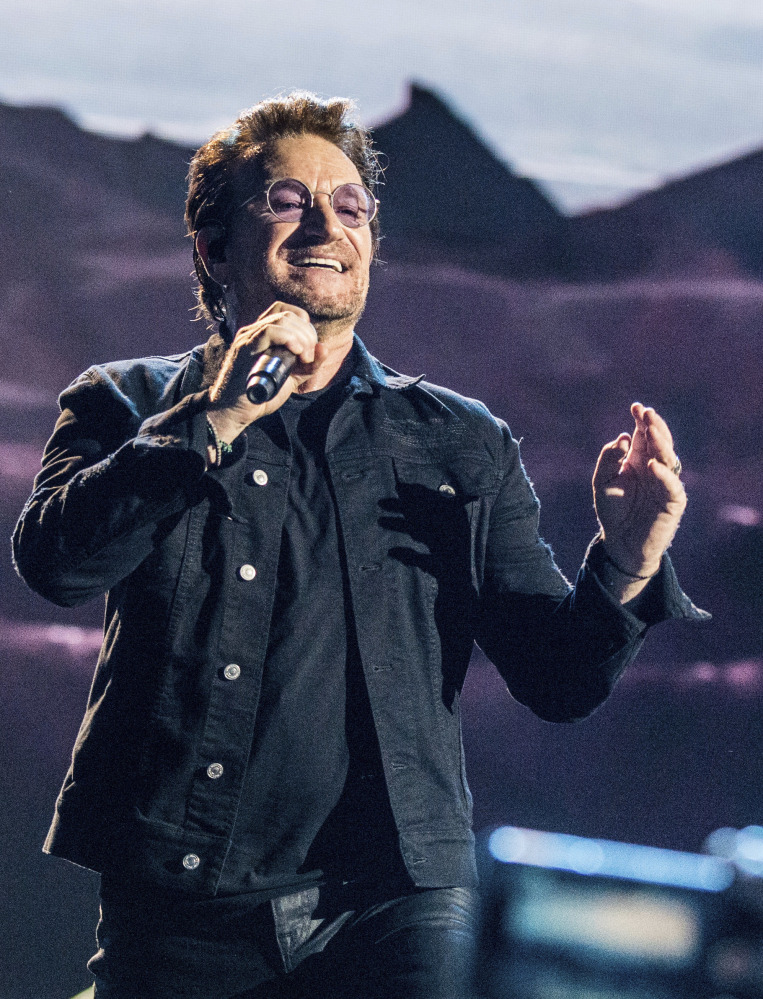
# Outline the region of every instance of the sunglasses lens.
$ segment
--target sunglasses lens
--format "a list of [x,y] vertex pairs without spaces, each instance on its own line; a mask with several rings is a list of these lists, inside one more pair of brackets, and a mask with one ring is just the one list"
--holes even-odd
[[338,187],[333,193],[332,202],[334,212],[345,227],[356,228],[370,223],[376,212],[376,203],[372,195],[363,186],[350,183]]
[[[336,188],[332,196],[333,210],[343,225],[350,228],[358,228],[371,222],[376,213],[376,201],[368,190],[360,184],[349,183]],[[270,210],[279,220],[289,222],[299,222],[311,206],[311,197],[309,189],[302,182],[292,178],[287,178],[273,183],[267,191],[267,200]]]
[[269,206],[274,215],[282,221],[297,222],[302,218],[304,212],[309,209],[311,201],[309,190],[305,185],[294,179],[286,179],[275,182],[269,189],[267,197]]

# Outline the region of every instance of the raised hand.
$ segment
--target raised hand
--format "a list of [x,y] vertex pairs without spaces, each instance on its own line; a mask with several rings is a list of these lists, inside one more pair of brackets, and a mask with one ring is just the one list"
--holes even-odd
[[630,408],[636,424],[632,436],[625,432],[602,449],[593,478],[594,501],[609,562],[625,576],[635,581],[645,580],[658,571],[663,553],[671,543],[686,505],[686,494],[680,478],[680,464],[674,450],[672,436],[666,423],[654,409],[635,403]]

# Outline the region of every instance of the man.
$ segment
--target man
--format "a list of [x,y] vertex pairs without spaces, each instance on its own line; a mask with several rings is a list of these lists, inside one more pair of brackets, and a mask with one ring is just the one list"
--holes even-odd
[[[45,849],[102,873],[102,915],[92,969],[100,999],[315,997],[459,997],[466,995],[469,946],[476,910],[471,804],[461,758],[459,695],[475,638],[498,667],[515,696],[549,721],[582,718],[605,698],[653,621],[700,615],[679,589],[665,555],[686,503],[669,429],[653,410],[634,404],[635,430],[603,448],[593,482],[601,530],[571,591],[537,533],[537,503],[507,428],[480,404],[386,368],[369,356],[353,332],[364,306],[376,240],[375,162],[367,134],[349,121],[350,103],[296,94],[259,104],[201,148],[191,164],[187,210],[203,313],[220,324],[206,345],[182,356],[95,366],[61,395],[62,412],[14,538],[16,565],[31,587],[66,606],[107,593],[105,637],[87,710]],[[245,389],[256,358],[280,348],[297,359],[282,387],[265,403],[250,403]]]

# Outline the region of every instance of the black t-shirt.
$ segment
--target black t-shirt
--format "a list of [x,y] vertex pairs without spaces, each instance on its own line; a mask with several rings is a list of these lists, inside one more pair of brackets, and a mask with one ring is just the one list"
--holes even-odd
[[327,879],[406,880],[387,792],[352,620],[335,506],[324,452],[330,420],[345,399],[346,378],[341,378],[320,392],[292,396],[278,412],[262,420],[283,420],[290,441],[292,461],[286,513],[282,533],[276,593],[253,743],[231,848],[222,873],[220,893],[253,892],[264,899]]

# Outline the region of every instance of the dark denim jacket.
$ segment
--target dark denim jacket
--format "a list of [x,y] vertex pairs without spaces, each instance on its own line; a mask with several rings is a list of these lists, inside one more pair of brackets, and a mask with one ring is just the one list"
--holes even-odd
[[[82,865],[137,875],[169,890],[214,895],[229,846],[254,727],[274,592],[290,462],[288,442],[252,426],[234,490],[206,468],[205,377],[222,343],[214,336],[206,346],[177,357],[157,357],[90,368],[61,395],[61,416],[44,454],[43,467],[13,537],[17,570],[32,588],[55,603],[72,606],[107,592],[105,636],[87,709],[44,849]],[[358,366],[328,433],[327,460],[349,575],[349,597],[402,854],[412,878],[423,887],[474,883],[471,799],[465,778],[458,703],[474,639],[497,666],[514,696],[546,720],[567,721],[585,716],[605,699],[653,619],[700,614],[680,591],[667,561],[653,587],[649,620],[639,620],[611,599],[596,577],[594,545],[572,591],[537,533],[538,505],[507,427],[481,404],[380,366],[357,341]]]

